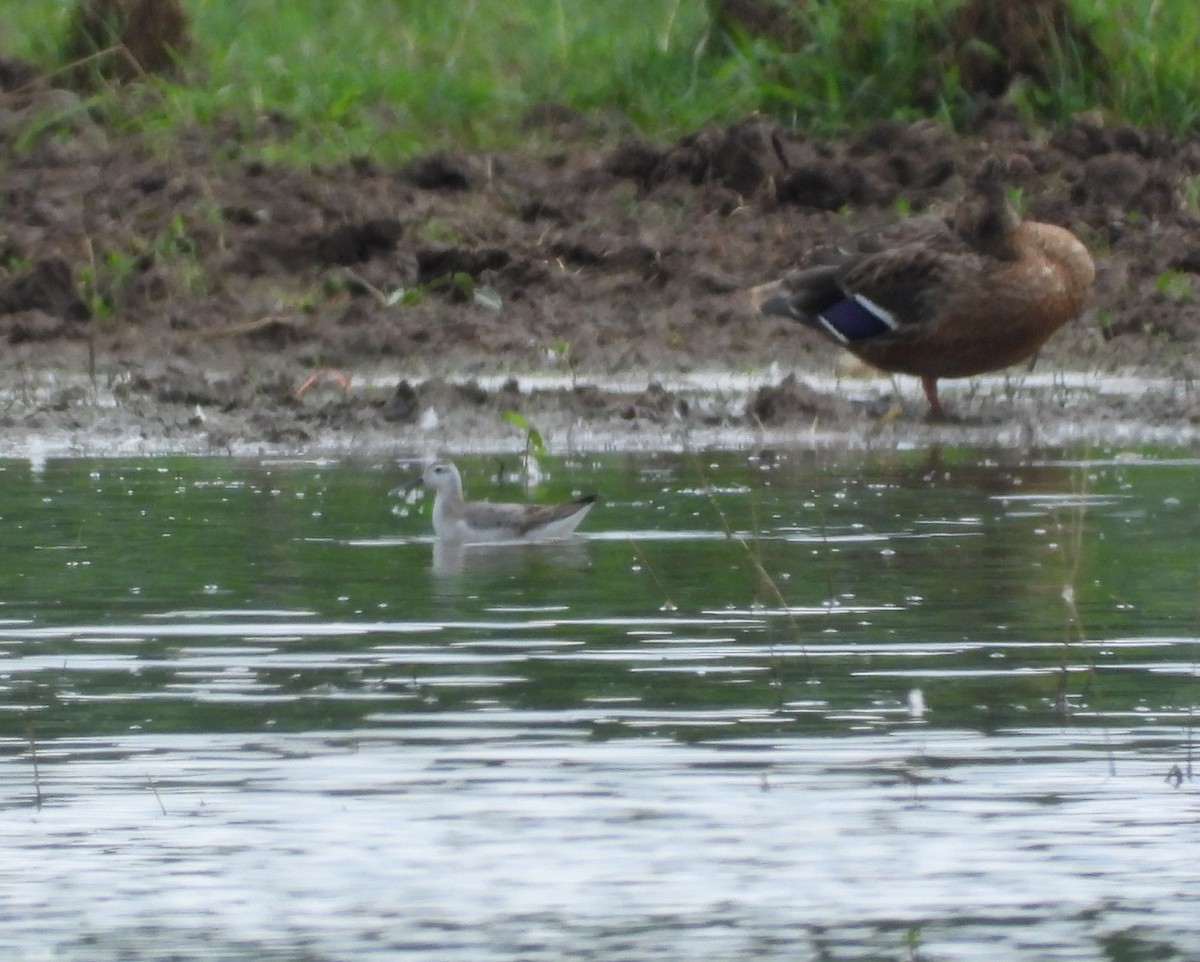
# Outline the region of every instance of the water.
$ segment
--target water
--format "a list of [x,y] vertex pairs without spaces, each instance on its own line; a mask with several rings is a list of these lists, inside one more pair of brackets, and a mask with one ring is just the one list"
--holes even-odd
[[[0,957],[26,960],[697,959],[1190,959],[1200,957],[1200,859],[1192,739],[1200,637],[1200,457],[1180,451],[991,453],[905,452],[846,460],[810,453],[604,456],[553,461],[539,497],[598,487],[605,499],[574,543],[447,553],[429,540],[427,509],[388,494],[404,478],[392,463],[186,460],[3,462],[0,482],[5,561],[0,573]],[[460,460],[470,489],[518,498],[520,489],[492,482],[496,458]]]

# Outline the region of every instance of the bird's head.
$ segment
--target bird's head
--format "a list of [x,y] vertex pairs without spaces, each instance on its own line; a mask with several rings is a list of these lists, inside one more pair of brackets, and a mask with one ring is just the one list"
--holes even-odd
[[961,238],[982,254],[1008,259],[1016,257],[1012,244],[1013,235],[1021,223],[1021,218],[1009,199],[1003,180],[1004,164],[999,158],[989,157],[981,167],[955,211],[954,228]]

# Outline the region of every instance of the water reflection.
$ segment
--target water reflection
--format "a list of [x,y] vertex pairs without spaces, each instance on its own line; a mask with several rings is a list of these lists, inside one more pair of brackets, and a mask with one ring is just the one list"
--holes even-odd
[[589,566],[587,542],[582,535],[566,541],[538,544],[490,545],[465,545],[460,542],[432,539],[431,570],[435,575],[445,578],[469,574],[474,579],[526,578],[534,585],[554,571],[582,570]]
[[1200,460],[1192,456],[893,452],[854,462],[783,450],[768,458],[728,454],[597,458],[569,465],[570,476],[592,473],[607,499],[587,534],[565,544],[447,548],[429,539],[425,504],[398,518],[387,511],[392,464],[45,461],[34,480],[25,462],[0,471],[7,562],[0,570],[0,837],[10,870],[0,875],[0,950],[7,959],[388,959],[415,953],[430,959],[1112,958],[1187,957],[1200,938],[1192,726],[1197,691]]

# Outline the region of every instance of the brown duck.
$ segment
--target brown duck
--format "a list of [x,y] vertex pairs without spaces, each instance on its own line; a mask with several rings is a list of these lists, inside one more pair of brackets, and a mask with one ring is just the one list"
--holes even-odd
[[1082,311],[1094,277],[1094,264],[1086,247],[1069,230],[1049,224],[1022,220],[1009,201],[999,177],[1001,165],[995,158],[986,162],[949,220],[918,218],[857,239],[851,250],[839,250],[824,263],[801,270],[752,292],[763,313],[783,316],[811,327],[878,369],[920,376],[933,418],[946,417],[937,392],[937,379],[969,376],[1004,368],[1033,356],[1050,336]]

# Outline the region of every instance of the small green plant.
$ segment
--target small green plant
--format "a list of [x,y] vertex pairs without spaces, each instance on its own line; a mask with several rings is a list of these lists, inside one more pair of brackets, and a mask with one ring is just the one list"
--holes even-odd
[[920,962],[921,958],[921,927],[918,925],[912,925],[907,928],[905,934],[906,948],[910,962]]
[[1006,190],[1006,195],[1013,208],[1020,216],[1024,217],[1027,212],[1027,204],[1024,192],[1020,187],[1011,187]]
[[1155,281],[1155,288],[1157,292],[1163,295],[1172,302],[1179,303],[1190,302],[1194,297],[1194,291],[1190,274],[1174,269],[1164,271],[1158,275]]
[[565,365],[570,373],[572,388],[578,388],[578,363],[569,341],[564,338],[560,338],[549,343],[546,347],[547,356],[551,362]]
[[94,317],[102,321],[111,320],[120,308],[127,289],[137,268],[138,257],[119,251],[113,250],[105,253],[97,260],[94,253],[80,269],[79,278],[83,299]]
[[398,288],[385,297],[384,303],[388,306],[415,306],[421,303],[424,298],[425,289],[419,285],[411,288]]
[[281,298],[279,303],[286,309],[308,314],[314,314],[336,292],[324,278],[316,282],[305,286]]
[[514,410],[506,410],[500,415],[503,420],[524,432],[525,440],[525,446],[523,458],[527,465],[531,459],[545,458],[546,448],[543,437],[538,429],[528,422],[524,415]]
[[459,231],[440,217],[432,216],[417,226],[413,231],[413,236],[422,241],[435,245],[457,246],[463,243],[463,239]]
[[1193,214],[1200,211],[1200,177],[1192,176],[1183,178],[1180,182],[1180,190],[1185,209]]
[[200,258],[200,243],[188,228],[182,214],[177,212],[171,219],[166,229],[148,239],[139,241],[136,246],[143,261],[148,259],[166,268],[166,274],[172,289],[191,295],[202,293],[210,287],[211,283]]
[[470,274],[461,271],[439,275],[422,285],[426,292],[449,292],[460,299],[466,301],[473,301],[476,290],[476,282]]
[[322,289],[331,295],[353,288],[367,292],[385,307],[408,307],[417,305],[423,302],[427,294],[441,292],[449,293],[453,299],[470,302],[494,311],[502,311],[503,301],[500,294],[488,285],[478,283],[469,273],[457,272],[440,275],[426,282],[408,287],[398,287],[389,291],[382,290],[371,283],[359,273],[349,268],[343,268],[326,276]]
[[496,290],[488,285],[479,283],[473,276],[465,272],[459,271],[438,276],[420,286],[422,293],[447,292],[456,300],[469,302],[498,312],[503,306],[502,298]]

